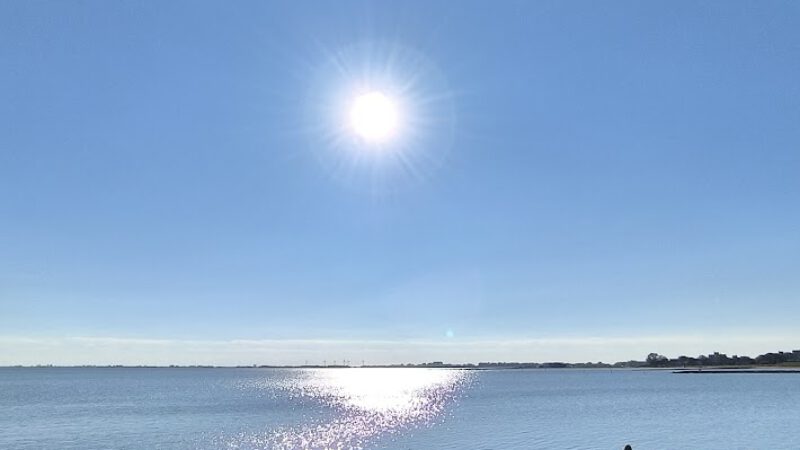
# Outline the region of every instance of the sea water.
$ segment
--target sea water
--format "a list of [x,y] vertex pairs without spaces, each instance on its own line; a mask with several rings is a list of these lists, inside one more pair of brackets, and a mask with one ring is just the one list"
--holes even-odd
[[384,369],[282,369],[0,368],[0,449],[16,450],[121,449],[132,450],[341,449],[620,449],[629,442],[635,450],[658,449],[800,449],[800,374],[730,374],[684,375],[663,371],[610,370],[514,370]]

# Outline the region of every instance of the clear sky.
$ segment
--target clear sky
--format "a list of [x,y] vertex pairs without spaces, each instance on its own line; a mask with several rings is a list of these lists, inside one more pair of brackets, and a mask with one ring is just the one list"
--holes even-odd
[[[750,353],[800,348],[800,4],[796,2],[528,2],[254,2],[26,1],[0,1],[0,363],[290,363],[348,359],[371,362],[424,361],[643,359],[646,353]],[[331,113],[365,73],[378,74],[409,108],[393,144],[375,151],[342,134]]]

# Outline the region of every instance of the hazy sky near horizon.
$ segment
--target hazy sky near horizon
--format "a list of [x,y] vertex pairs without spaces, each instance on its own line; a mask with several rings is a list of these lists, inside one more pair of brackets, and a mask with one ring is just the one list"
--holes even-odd
[[[394,362],[419,359],[594,360],[641,358],[648,352],[771,351],[800,342],[800,55],[800,5],[796,2],[449,2],[246,2],[4,1],[0,11],[0,364],[50,362],[292,363],[340,359]],[[350,79],[375,71],[415,81],[404,100],[417,112],[386,157],[369,154],[330,125],[330,98],[347,95]]]

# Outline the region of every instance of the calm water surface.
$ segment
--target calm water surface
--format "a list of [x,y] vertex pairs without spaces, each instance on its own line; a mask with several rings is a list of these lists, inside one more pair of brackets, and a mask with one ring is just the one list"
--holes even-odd
[[437,369],[330,369],[304,370],[240,369],[0,369],[0,449],[20,450],[115,449],[225,450],[288,449],[620,449],[628,442],[636,449],[800,449],[800,374],[749,374],[683,375],[651,371],[590,371],[568,370],[468,371]]

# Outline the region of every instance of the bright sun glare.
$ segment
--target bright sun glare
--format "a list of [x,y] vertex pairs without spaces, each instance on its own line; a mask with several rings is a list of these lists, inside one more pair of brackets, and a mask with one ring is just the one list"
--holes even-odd
[[455,110],[450,87],[440,70],[423,54],[396,42],[368,41],[326,51],[318,69],[310,72],[310,90],[304,96],[307,109],[297,131],[309,137],[309,148],[332,177],[357,189],[366,191],[373,195],[381,195],[401,189],[408,184],[426,180],[447,159],[452,146],[455,128]]
[[350,121],[354,131],[362,138],[367,141],[374,142],[380,142],[392,137],[397,128],[398,122],[398,115],[396,105],[391,99],[381,92],[377,91],[372,91],[358,96],[354,100],[350,110]]

